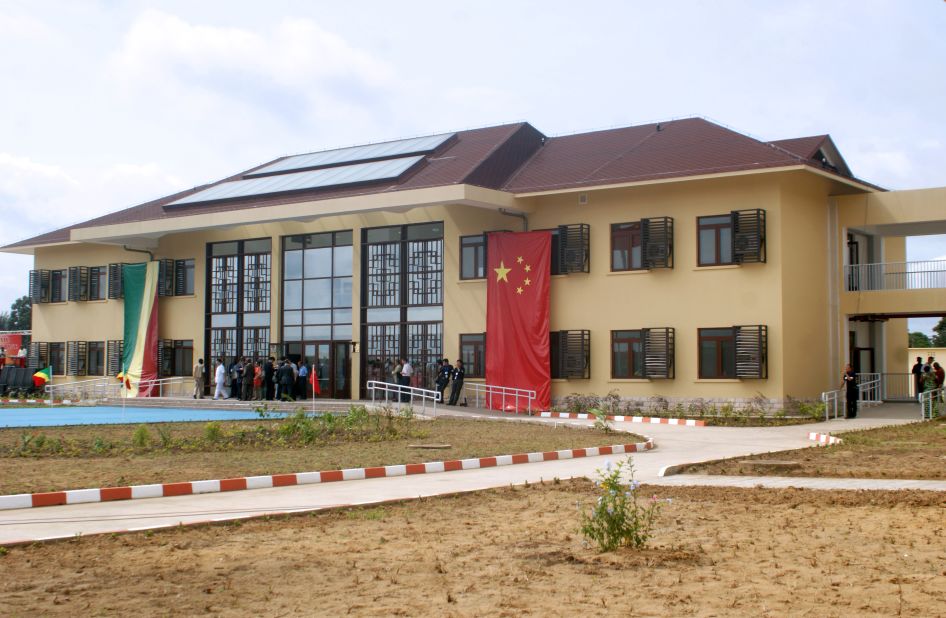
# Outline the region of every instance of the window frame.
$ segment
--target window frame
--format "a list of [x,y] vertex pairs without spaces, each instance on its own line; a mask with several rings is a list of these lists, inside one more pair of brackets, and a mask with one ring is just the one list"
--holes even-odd
[[[624,330],[611,330],[611,379],[647,379],[644,355],[644,334],[642,329],[626,329]],[[615,343],[624,342],[628,343],[628,349],[626,353],[626,359],[628,370],[628,375],[617,375],[615,360],[618,354],[615,348]],[[640,371],[638,372],[635,366],[635,353],[633,347],[634,342],[638,343],[640,350]],[[619,336],[620,333],[636,333],[636,336]]]
[[[471,235],[459,236],[460,254],[460,261],[459,266],[460,280],[478,280],[486,278],[488,259],[487,247],[488,243],[486,233]],[[465,261],[464,256],[468,250],[473,250],[473,264],[474,272],[471,276],[464,272]],[[476,274],[479,270],[483,274]]]
[[[463,360],[467,378],[485,378],[486,366],[486,332],[482,333],[467,333],[459,335],[459,347],[461,360]],[[471,348],[472,362],[467,363],[467,347]],[[481,338],[478,340],[471,340],[468,338]]]
[[[88,341],[86,351],[87,359],[86,363],[87,375],[92,376],[104,376],[106,365],[106,345],[104,341]],[[92,359],[98,355],[98,363],[93,363]]]
[[[711,380],[718,379],[723,380],[738,379],[738,373],[736,369],[736,328],[731,327],[715,327],[699,328],[697,340],[698,378]],[[716,375],[708,375],[704,367],[702,350],[704,342],[714,342],[716,346]],[[732,375],[726,375],[725,369],[726,361],[722,344],[726,342],[730,342]],[[730,331],[728,335],[704,335],[704,331],[722,331],[724,330]]]
[[[735,261],[732,243],[732,239],[735,232],[731,214],[727,213],[722,215],[709,215],[697,217],[697,265],[701,267],[712,266],[720,266],[735,265],[739,263]],[[702,255],[702,233],[704,229],[712,230],[714,234],[715,252],[715,261],[711,262],[703,262]],[[722,244],[721,239],[721,230],[728,229],[730,234],[729,250],[730,252],[729,261],[723,261],[721,251]],[[720,219],[725,217],[728,222],[710,223],[703,224],[703,221],[709,219]]]
[[68,269],[55,269],[49,271],[50,275],[49,284],[49,303],[63,303],[68,301],[68,290],[69,280]]
[[[648,270],[644,254],[643,226],[640,220],[633,222],[613,223],[610,227],[610,238],[611,242],[610,261],[611,272],[625,272],[641,270]],[[629,242],[627,246],[627,268],[619,268],[615,266],[615,260],[616,242],[619,237],[626,237]],[[636,246],[640,249],[639,254],[639,265],[633,266],[633,250],[635,246],[634,242],[635,238],[637,242]]]
[[61,376],[66,375],[66,342],[50,342],[48,345],[48,355],[47,360],[48,366],[52,367],[52,374]]

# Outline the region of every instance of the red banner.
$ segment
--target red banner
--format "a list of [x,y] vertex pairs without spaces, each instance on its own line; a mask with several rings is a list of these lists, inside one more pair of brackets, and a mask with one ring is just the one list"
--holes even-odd
[[7,356],[16,356],[22,344],[22,335],[18,334],[0,334],[0,347],[4,348]]
[[[548,410],[550,406],[550,388],[549,325],[551,233],[545,231],[520,233],[498,232],[488,234],[486,370],[486,384],[536,391],[536,399],[532,404],[532,410]],[[513,397],[495,395],[489,402],[490,409],[527,410],[527,401],[521,397],[518,401]]]

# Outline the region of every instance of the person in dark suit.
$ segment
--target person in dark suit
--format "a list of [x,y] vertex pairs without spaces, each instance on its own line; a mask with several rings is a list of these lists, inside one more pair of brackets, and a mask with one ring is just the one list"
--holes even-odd
[[452,373],[452,384],[449,405],[457,405],[461,393],[463,389],[463,380],[464,382],[465,371],[462,360],[458,359]]
[[442,403],[445,402],[445,391],[451,379],[453,368],[450,364],[448,359],[443,358],[437,374],[436,383],[437,388],[440,394],[440,399],[438,400]]
[[846,418],[851,419],[856,418],[857,412],[858,399],[859,395],[856,374],[851,364],[847,364],[842,377],[845,390],[846,402]]

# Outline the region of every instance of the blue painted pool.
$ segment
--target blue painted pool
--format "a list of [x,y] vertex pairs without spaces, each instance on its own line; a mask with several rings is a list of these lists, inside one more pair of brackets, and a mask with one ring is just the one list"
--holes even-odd
[[[251,410],[230,410],[167,408],[146,408],[98,406],[90,407],[80,407],[54,406],[56,407],[0,408],[0,427],[43,427],[68,425],[141,423],[195,421],[236,420],[254,420],[259,418],[258,414]],[[270,416],[280,413],[269,412]]]

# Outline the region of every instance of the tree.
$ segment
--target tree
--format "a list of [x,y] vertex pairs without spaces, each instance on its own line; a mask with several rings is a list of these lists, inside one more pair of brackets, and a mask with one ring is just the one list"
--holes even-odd
[[[31,330],[31,300],[27,295],[15,300],[11,307],[9,314],[0,314],[0,326],[4,330]],[[6,315],[6,321],[1,320]]]
[[930,337],[924,333],[920,332],[909,332],[909,348],[928,348],[932,347],[932,343]]
[[932,328],[935,334],[931,342],[933,347],[946,347],[946,317],[944,317]]

